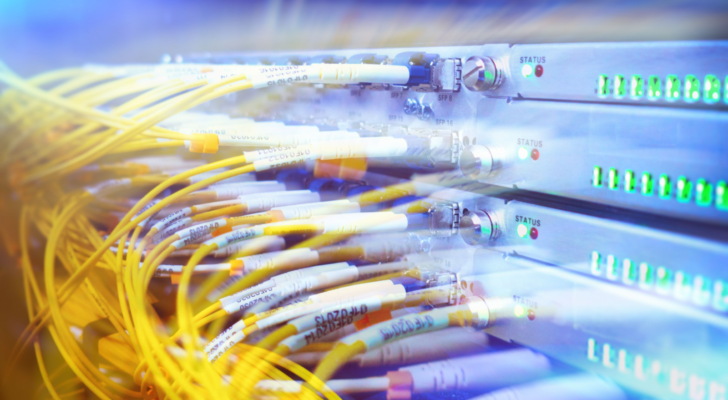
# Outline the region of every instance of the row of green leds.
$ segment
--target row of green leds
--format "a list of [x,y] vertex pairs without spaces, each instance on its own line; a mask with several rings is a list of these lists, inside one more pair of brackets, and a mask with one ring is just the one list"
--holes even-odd
[[[728,210],[728,192],[725,181],[718,181],[715,185],[715,193],[713,189],[713,185],[702,178],[698,179],[694,183],[684,176],[679,176],[675,185],[675,196],[678,201],[686,203],[691,201],[693,185],[695,188],[695,202],[701,206],[711,206],[714,197],[716,207],[721,210]],[[658,181],[657,195],[663,199],[670,199],[673,192],[673,184],[671,178],[665,174],[660,174]],[[654,196],[654,176],[648,172],[643,172],[640,180],[641,184],[639,190],[643,196]],[[624,192],[633,193],[637,192],[637,177],[634,171],[626,170],[624,174]],[[618,170],[614,168],[608,168],[606,187],[612,190],[619,190],[620,176]],[[595,166],[593,172],[593,178],[592,183],[595,188],[604,186],[603,167]]]
[[[643,98],[645,94],[645,85],[647,89],[647,99],[656,100],[662,98],[663,92],[667,101],[675,101],[681,98],[688,102],[695,102],[700,99],[701,85],[700,80],[694,75],[687,75],[683,83],[677,75],[667,75],[663,88],[663,81],[659,76],[653,75],[648,77],[646,85],[644,79],[639,75],[632,75],[629,81],[629,89],[625,75],[616,75],[610,84],[610,78],[606,75],[599,75],[598,80],[598,96],[606,97],[611,93],[618,99],[626,97],[628,89],[630,98],[637,100]],[[720,101],[721,81],[714,75],[706,75],[702,85],[703,102],[714,103]],[[728,103],[728,90],[724,90],[724,101]],[[728,87],[728,75],[725,79],[725,86]]]
[[661,266],[657,268],[643,262],[638,265],[629,259],[625,259],[620,262],[614,255],[609,255],[604,259],[599,252],[594,251],[591,255],[591,274],[598,276],[604,275],[608,280],[619,281],[627,285],[637,284],[641,289],[648,290],[654,289],[659,293],[665,295],[671,295],[680,300],[689,301],[701,306],[711,305],[715,309],[719,311],[728,311],[728,283],[716,279],[712,286],[710,280],[700,275],[692,276],[682,271],[674,271]]

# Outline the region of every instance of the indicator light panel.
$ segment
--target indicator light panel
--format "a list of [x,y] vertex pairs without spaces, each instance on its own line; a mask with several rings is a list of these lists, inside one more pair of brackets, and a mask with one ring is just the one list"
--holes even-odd
[[654,184],[652,175],[648,172],[644,172],[642,175],[641,184],[641,191],[642,195],[648,196],[652,196],[653,194],[653,184]]
[[660,98],[662,94],[661,88],[662,84],[661,85],[661,80],[657,75],[653,75],[648,78],[648,99],[655,100]]
[[644,82],[643,78],[639,75],[632,75],[631,80],[631,97],[634,99],[641,99],[644,95]]
[[[713,184],[702,178],[692,182],[686,176],[680,176],[674,184],[675,197],[679,202],[687,203],[692,200],[692,190],[695,189],[695,204],[704,207],[712,206],[715,202],[715,207],[722,211],[728,211],[728,193],[726,181],[719,181]],[[659,198],[667,200],[672,198],[673,190],[673,182],[667,174],[659,174],[657,193]],[[653,175],[649,172],[643,172],[640,181],[640,193],[645,196],[653,196],[655,191]],[[627,169],[624,174],[624,192],[629,193],[635,193],[637,184],[635,171]],[[615,168],[608,168],[606,187],[612,190],[619,190],[619,170]],[[592,185],[598,188],[603,186],[603,168],[595,165],[593,172]]]
[[710,280],[700,275],[696,275],[693,281],[692,299],[693,303],[703,306],[708,305],[710,302],[711,293]]
[[592,251],[590,258],[590,265],[591,275],[600,276],[605,272],[604,277],[609,280],[616,281],[621,277],[624,284],[631,285],[638,283],[638,287],[643,290],[653,290],[660,295],[671,296],[678,300],[692,302],[697,305],[711,307],[717,311],[728,311],[728,283],[721,280],[712,281],[704,276],[697,275],[693,278],[682,270],[675,270],[662,266],[654,268],[646,262],[641,262],[637,265],[629,259],[624,259],[621,264],[617,257],[610,254],[605,257],[597,251]]
[[701,178],[696,181],[696,203],[701,206],[710,206],[712,202],[712,185],[705,180]]
[[716,185],[716,207],[721,210],[728,210],[728,193],[727,186],[725,181],[719,181]]
[[689,102],[693,102],[699,100],[700,96],[700,83],[696,76],[692,75],[687,75],[685,79],[685,86],[684,90],[685,96],[685,100]]
[[659,197],[663,199],[669,199],[671,194],[671,184],[670,177],[665,174],[661,174],[658,185]]
[[607,255],[606,276],[609,280],[617,280],[619,276],[619,263],[616,257],[612,255]]
[[672,282],[671,278],[671,271],[666,268],[661,266],[657,268],[655,281],[656,285],[656,289],[661,293],[669,293],[670,291]]
[[[603,74],[598,76],[598,83],[597,92],[598,96],[603,98],[612,94],[615,99],[622,99],[626,97],[628,84],[630,97],[633,100],[641,100],[644,96],[645,86],[647,86],[647,98],[654,101],[662,98],[664,89],[664,99],[668,101],[677,101],[681,99],[691,104],[700,100],[702,90],[702,100],[707,103],[715,103],[719,101],[721,96],[721,82],[716,75],[706,75],[702,84],[697,76],[690,74],[685,76],[683,83],[678,75],[668,75],[664,77],[664,88],[663,84],[663,78],[657,75],[650,75],[646,81],[638,74],[630,75],[629,84],[623,74],[615,74],[611,83],[609,76]],[[723,91],[724,101],[728,104],[728,91]],[[728,86],[728,76],[726,76],[724,85]]]
[[602,185],[602,168],[598,166],[595,166],[593,170],[593,186],[597,187],[601,187]]
[[614,79],[614,96],[617,98],[623,98],[626,94],[626,81],[624,76],[622,75],[616,75]]
[[518,304],[514,306],[514,315],[518,318],[522,317],[524,316],[526,312],[524,307],[522,305]]
[[522,238],[526,237],[529,233],[529,231],[528,227],[524,224],[519,224],[517,227],[517,232],[518,236],[522,237]]
[[719,311],[724,311],[728,310],[728,285],[719,280],[714,283],[713,288],[713,298],[712,307]]
[[530,77],[533,73],[533,67],[529,64],[524,64],[524,66],[522,68],[522,75],[525,77]]
[[720,96],[720,80],[716,76],[712,75],[706,75],[704,82],[704,90],[703,88],[704,96],[704,101],[710,103],[714,103],[718,101]]
[[676,271],[674,275],[674,289],[673,293],[676,298],[680,300],[688,300],[691,298],[692,288],[692,281],[690,275],[682,271]]
[[636,280],[637,276],[637,271],[635,265],[632,261],[628,259],[624,259],[622,265],[622,282],[629,285],[634,284]]
[[666,96],[667,100],[674,101],[680,99],[680,82],[679,78],[675,75],[668,75],[666,79]]
[[598,252],[594,251],[591,255],[591,273],[595,275],[601,275],[601,256]]
[[538,64],[535,69],[535,75],[536,77],[540,77],[542,76],[544,71],[544,67],[542,65]]
[[619,185],[619,176],[618,172],[615,168],[611,168],[609,169],[608,178],[608,185],[609,189],[613,190],[617,190]]
[[625,192],[631,193],[635,192],[636,183],[636,179],[634,171],[630,170],[626,170],[625,173]]
[[678,201],[683,202],[689,202],[691,197],[692,185],[690,181],[684,176],[680,176],[677,181],[676,186],[676,196]]
[[654,274],[653,267],[646,263],[642,262],[639,266],[639,286],[642,288],[650,288],[654,283]]
[[609,79],[607,75],[600,75],[598,78],[598,95],[601,97],[605,97],[609,95]]

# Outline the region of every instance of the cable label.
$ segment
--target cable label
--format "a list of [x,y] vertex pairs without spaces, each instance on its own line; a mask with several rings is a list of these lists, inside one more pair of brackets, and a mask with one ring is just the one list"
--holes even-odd
[[423,314],[413,314],[402,317],[387,323],[378,324],[361,331],[357,334],[352,335],[341,340],[341,342],[350,345],[359,340],[363,341],[369,349],[375,348],[387,342],[447,327],[449,323],[449,319],[446,312],[430,312]]
[[294,147],[287,151],[274,154],[271,155],[265,159],[260,159],[253,162],[254,167],[256,171],[262,171],[274,168],[285,167],[290,166],[304,162],[308,160],[314,160],[318,158],[318,153],[313,151],[309,145],[303,148]]

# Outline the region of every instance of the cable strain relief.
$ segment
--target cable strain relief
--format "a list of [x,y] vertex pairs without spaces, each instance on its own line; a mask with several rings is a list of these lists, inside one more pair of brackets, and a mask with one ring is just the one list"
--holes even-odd
[[217,153],[219,146],[219,137],[214,134],[205,134],[204,143],[203,153],[212,154]]
[[213,134],[196,134],[192,136],[189,148],[190,152],[200,153],[204,153],[213,154],[217,152],[219,148],[219,139],[217,135]]
[[226,225],[226,226],[219,228],[211,233],[213,237],[217,237],[226,233],[232,232],[232,230],[233,230],[231,225]]
[[241,260],[236,260],[231,260],[230,263],[230,276],[239,276],[243,275],[244,266],[244,262]]
[[413,377],[409,371],[389,371],[386,376],[389,380],[389,387],[387,391],[387,400],[408,400],[412,398]]

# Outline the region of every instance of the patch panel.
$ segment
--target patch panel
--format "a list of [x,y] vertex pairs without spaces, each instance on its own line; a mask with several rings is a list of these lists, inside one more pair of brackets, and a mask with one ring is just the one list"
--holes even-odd
[[[482,182],[499,186],[552,194],[652,213],[688,219],[696,219],[715,224],[728,224],[724,185],[728,160],[721,156],[723,149],[728,149],[728,138],[723,133],[728,127],[728,115],[718,112],[641,107],[637,108],[620,105],[596,105],[482,99],[478,105],[479,118],[476,126],[478,147],[465,148],[460,167],[470,176]],[[491,164],[487,169],[469,162],[477,152],[487,153]],[[532,148],[540,152],[537,160],[522,157]],[[578,172],[579,165],[587,175]]]
[[[433,71],[428,65],[437,58],[459,60],[465,68],[465,60],[473,56],[493,60],[494,69],[488,70],[501,80],[498,85],[484,92],[478,84],[467,89],[481,96],[523,99],[589,101],[597,101],[631,104],[634,100],[651,99],[650,105],[662,106],[678,100],[674,95],[675,89],[679,90],[681,100],[690,93],[691,99],[696,87],[687,88],[687,81],[694,83],[693,77],[710,83],[710,89],[702,88],[704,102],[695,102],[694,107],[726,107],[719,102],[723,84],[717,77],[728,76],[728,70],[719,70],[728,64],[725,42],[703,41],[696,42],[628,43],[551,44],[532,44],[465,46],[389,49],[364,49],[342,50],[323,55],[319,52],[299,52],[295,54],[267,53],[256,55],[229,54],[244,64],[273,64],[273,60],[304,60],[308,63],[319,59],[325,62],[373,62],[369,55],[376,54],[377,63],[409,64],[420,71],[415,79],[421,82],[409,85],[414,89],[433,90],[426,75]],[[674,85],[668,102],[666,92],[667,76],[678,79],[679,85]],[[211,60],[214,56],[201,54],[183,58],[196,63]],[[669,50],[673,59],[692,60],[684,63],[663,63],[664,52]],[[395,85],[384,90],[399,90]],[[578,68],[574,68],[574,61],[579,59]],[[469,74],[472,70],[463,71],[463,77]],[[596,88],[593,78],[598,77]]]
[[[694,311],[667,299],[616,286],[609,282],[578,276],[526,258],[511,255],[504,257],[488,250],[479,250],[474,256],[474,270],[481,273],[463,280],[475,282],[473,291],[498,300],[497,315],[502,323],[489,328],[487,332],[502,339],[525,345],[549,355],[555,355],[571,364],[593,371],[642,394],[661,399],[722,398],[726,395],[728,384],[720,370],[727,364],[725,339],[728,334],[728,322],[725,317]],[[652,286],[659,285],[656,274]],[[635,279],[640,280],[638,266]]]
[[[406,138],[408,144],[427,143],[399,159],[366,159],[369,170],[361,179],[372,187],[428,182],[434,186],[425,191],[431,199],[457,205],[448,216],[459,225],[441,236],[420,228],[417,234],[426,251],[405,257],[409,261],[459,274],[464,293],[478,292],[493,302],[493,315],[499,323],[486,329],[494,336],[527,346],[578,367],[604,375],[641,395],[670,399],[724,397],[728,383],[718,371],[727,367],[728,309],[728,274],[723,267],[728,258],[726,173],[728,169],[728,119],[724,77],[728,75],[728,42],[676,42],[666,43],[515,44],[389,49],[358,49],[322,52],[274,53],[251,56],[250,60],[290,63],[299,60],[408,66],[410,80],[405,84],[326,84],[276,87],[244,115],[259,120],[283,120],[290,124],[316,125],[323,130],[349,130],[363,137]],[[237,111],[234,105],[219,105],[220,109]]]
[[[533,205],[514,200],[506,202],[490,198],[482,198],[462,202],[467,211],[461,220],[461,234],[467,243],[481,245],[495,251],[523,256],[608,281],[721,313],[728,310],[728,272],[721,268],[728,256],[728,245],[721,241],[701,240],[688,236],[630,224]],[[489,227],[487,235],[478,233],[479,226],[498,226],[498,233],[493,235]]]

